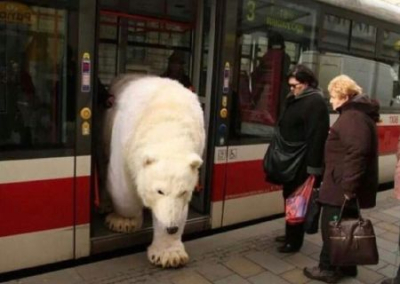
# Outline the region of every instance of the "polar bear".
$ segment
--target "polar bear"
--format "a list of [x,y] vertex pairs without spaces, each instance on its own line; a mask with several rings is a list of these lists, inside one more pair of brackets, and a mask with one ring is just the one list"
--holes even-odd
[[196,95],[176,81],[167,78],[153,77],[134,77],[128,75],[119,79],[111,89],[115,97],[115,104],[106,114],[104,130],[105,152],[109,154],[107,174],[107,188],[115,211],[106,217],[106,223],[110,229],[120,232],[133,232],[142,226],[142,212],[143,206],[151,208],[154,230],[152,243],[148,249],[148,258],[151,263],[164,267],[177,267],[186,264],[189,258],[181,239],[188,213],[188,205],[198,180],[198,171],[201,164],[205,141],[204,121],[203,112]]

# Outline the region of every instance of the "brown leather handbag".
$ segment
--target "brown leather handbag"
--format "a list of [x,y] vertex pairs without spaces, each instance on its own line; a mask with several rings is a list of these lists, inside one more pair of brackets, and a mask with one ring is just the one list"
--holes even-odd
[[379,258],[374,230],[371,221],[362,217],[360,211],[358,200],[357,203],[358,218],[342,219],[342,216],[346,201],[343,203],[338,221],[331,221],[329,224],[329,244],[330,260],[332,265],[341,266],[364,265],[371,265],[379,263]]

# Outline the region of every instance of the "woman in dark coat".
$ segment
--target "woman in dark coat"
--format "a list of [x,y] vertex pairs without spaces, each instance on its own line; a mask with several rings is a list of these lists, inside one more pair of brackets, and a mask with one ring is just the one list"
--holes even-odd
[[[288,84],[291,91],[286,99],[286,105],[278,124],[279,131],[283,139],[290,142],[306,142],[306,151],[300,166],[295,175],[294,179],[283,183],[283,195],[285,199],[299,187],[307,179],[309,175],[315,175],[317,180],[321,180],[323,159],[323,151],[329,128],[329,116],[328,109],[324,100],[323,95],[318,87],[318,82],[310,69],[303,65],[296,65],[288,75]],[[286,223],[286,229],[285,236],[280,236],[275,239],[278,242],[284,242],[283,246],[279,247],[278,251],[282,253],[297,252],[303,244],[304,234],[303,224],[299,224],[293,225]]]
[[375,206],[378,183],[378,144],[376,123],[379,119],[379,106],[363,94],[360,86],[348,76],[342,74],[331,81],[328,88],[333,109],[339,112],[339,117],[330,130],[325,147],[325,170],[322,184],[319,195],[319,200],[322,205],[321,225],[323,245],[318,266],[304,269],[304,274],[309,278],[331,283],[335,283],[345,276],[357,276],[357,266],[334,266],[330,264],[328,241],[328,234],[329,222],[337,219],[344,201],[348,200],[343,217],[351,217],[358,214],[356,207],[356,197],[361,208],[371,208]]

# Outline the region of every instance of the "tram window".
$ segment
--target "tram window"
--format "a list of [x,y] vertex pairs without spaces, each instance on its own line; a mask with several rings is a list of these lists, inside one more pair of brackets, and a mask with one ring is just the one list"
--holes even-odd
[[118,17],[117,17],[113,15],[100,15],[100,20],[99,35],[100,39],[105,40],[103,39],[112,40],[116,40],[118,31],[117,26],[118,28],[117,20],[118,22]]
[[326,14],[324,17],[323,29],[322,34],[322,42],[328,46],[333,49],[344,50],[348,50],[348,43],[350,32],[351,21],[347,19],[333,15]]
[[385,30],[383,33],[383,39],[382,54],[385,56],[397,61],[400,61],[400,34],[398,33],[393,32]]
[[398,72],[399,68],[398,64],[390,64],[373,60],[345,54],[327,52],[323,53],[306,51],[301,56],[301,61],[305,64],[317,67],[318,72],[316,74],[323,92],[328,98],[328,92],[327,87],[330,81],[335,77],[341,74],[346,74],[352,78],[363,88],[363,92],[372,98],[378,101],[382,109],[393,108],[400,109],[400,96],[397,100],[397,95],[399,91],[398,86],[399,73]]
[[99,36],[100,40],[98,50],[98,77],[104,85],[109,86],[111,82],[115,77],[117,73],[117,44],[116,44],[118,33],[118,17],[113,15],[108,15],[100,14]]
[[[22,17],[11,17],[3,18],[0,22],[0,144],[2,149],[13,149],[62,146],[69,145],[73,140],[75,116],[76,53],[68,44],[68,36],[76,23],[71,23],[68,10],[61,8],[65,1],[51,1],[51,4],[59,8],[42,7],[13,2],[2,2],[4,11],[14,11],[24,13]],[[69,1],[68,5],[72,7],[76,1]]]
[[195,90],[196,93],[200,96],[206,96],[206,85],[207,77],[208,59],[209,43],[211,16],[211,0],[204,1],[203,25],[203,34],[202,38],[203,38],[202,44],[201,55],[201,68],[199,84],[199,90]]
[[299,59],[300,51],[314,48],[315,34],[316,11],[304,5],[282,0],[265,0],[259,1],[243,0],[238,12],[240,20],[238,26],[239,31],[237,60],[238,66],[235,75],[239,84],[233,95],[231,112],[232,116],[230,134],[232,139],[239,139],[247,137],[271,138],[280,113],[284,105],[284,101],[289,91],[286,80],[286,76],[291,66],[297,63]]
[[362,22],[352,21],[352,28],[350,48],[353,52],[362,51],[362,52],[375,53],[375,49],[376,37],[377,29],[373,26]]
[[[172,63],[171,58],[177,59],[173,62],[179,61],[180,75],[172,78],[184,82],[179,78],[184,77],[185,86],[191,85],[189,77],[191,69],[191,54],[193,26],[192,22],[178,21],[167,19],[169,17],[164,10],[158,19],[158,17],[134,14],[115,13],[104,10],[101,14],[99,58],[99,76],[104,84],[109,85],[114,77],[120,72],[129,73],[139,73],[166,76]],[[137,3],[132,2],[130,5],[137,10]],[[182,17],[191,19],[191,15],[185,14]],[[179,9],[172,12],[175,13],[183,13]],[[125,59],[117,64],[117,58]]]
[[178,48],[183,51],[179,53],[182,57],[178,59],[182,64],[184,74],[189,74],[190,62],[191,34],[191,30],[187,25],[175,24],[170,22],[166,23],[160,20],[161,21],[147,21],[143,22],[137,21],[129,21],[128,36],[127,65],[141,65],[146,67],[145,70],[149,70],[149,73],[159,75],[164,74],[169,67],[169,59],[175,49]]
[[101,43],[100,42],[98,50],[98,76],[101,82],[106,85],[109,85],[115,76],[117,71],[117,64],[116,60],[117,56],[117,47],[115,44]]
[[376,27],[362,22],[354,21],[333,15],[325,14],[322,33],[322,41],[323,45],[330,49],[341,51],[347,51],[369,53],[373,54],[375,51],[377,29]]

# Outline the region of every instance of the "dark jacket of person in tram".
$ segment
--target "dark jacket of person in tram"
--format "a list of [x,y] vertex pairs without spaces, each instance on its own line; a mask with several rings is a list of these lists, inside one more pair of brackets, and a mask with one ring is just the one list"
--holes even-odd
[[[288,84],[291,90],[286,99],[286,104],[278,124],[279,130],[281,135],[286,141],[295,142],[306,142],[306,152],[304,157],[294,179],[288,182],[283,184],[283,195],[286,200],[299,186],[303,184],[310,175],[314,175],[317,178],[314,187],[318,187],[323,171],[323,155],[325,142],[329,131],[329,114],[327,106],[324,100],[323,95],[318,87],[318,82],[313,73],[309,68],[303,65],[296,65],[290,72],[288,76]],[[276,242],[282,242],[285,244],[278,248],[278,252],[287,253],[298,251],[302,247],[304,236],[304,227],[303,223],[294,225],[286,222],[286,229],[285,236],[280,236],[276,238]]]
[[191,82],[189,77],[185,74],[184,66],[185,62],[184,59],[184,55],[183,53],[178,51],[174,51],[171,55],[168,60],[168,65],[167,70],[160,76],[162,77],[169,78],[178,81],[185,87],[189,89],[193,90],[193,86]]
[[358,213],[356,200],[358,200],[360,208],[371,208],[375,206],[378,186],[378,141],[376,123],[379,119],[379,105],[363,95],[361,87],[347,75],[341,75],[331,81],[328,88],[333,109],[339,112],[339,117],[331,128],[325,147],[325,171],[319,195],[319,200],[322,205],[321,228],[323,244],[320,256],[319,265],[315,267],[305,268],[304,274],[309,278],[334,284],[344,276],[357,276],[357,266],[334,266],[330,264],[328,241],[329,222],[338,218],[342,206],[345,200],[347,201],[343,214],[343,218],[350,217],[357,217]]

